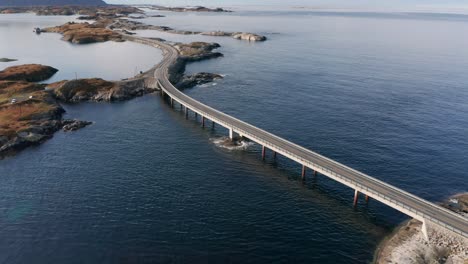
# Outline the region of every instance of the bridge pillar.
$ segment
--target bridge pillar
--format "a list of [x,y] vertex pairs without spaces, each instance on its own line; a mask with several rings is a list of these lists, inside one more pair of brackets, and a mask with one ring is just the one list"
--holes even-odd
[[202,116],[202,126],[204,129],[205,125],[205,118],[206,117]]
[[305,181],[306,175],[306,167],[304,164],[302,167],[302,171],[301,176],[302,180]]
[[216,125],[215,121],[212,121],[212,129],[216,128],[215,127],[215,123]]
[[357,205],[359,194],[358,190],[355,190],[354,201],[353,202],[353,206],[356,207]]
[[277,156],[277,152],[275,151],[273,151],[273,159],[275,159],[276,161]]
[[265,160],[266,153],[266,149],[265,146],[262,146],[262,160]]
[[365,195],[365,202],[368,203],[369,201],[369,196],[367,195]]
[[173,108],[174,105],[174,101],[172,97],[171,96],[170,101],[171,108]]
[[233,139],[233,129],[229,129],[229,136],[232,141]]
[[182,111],[183,107],[182,103],[181,105],[180,103],[180,111]]
[[188,110],[189,110],[187,106],[185,108],[185,116],[187,120],[188,118]]
[[197,119],[198,115],[199,114],[195,112],[195,119]]
[[422,224],[421,230],[426,241],[429,241],[428,231],[426,221],[427,220],[423,219]]

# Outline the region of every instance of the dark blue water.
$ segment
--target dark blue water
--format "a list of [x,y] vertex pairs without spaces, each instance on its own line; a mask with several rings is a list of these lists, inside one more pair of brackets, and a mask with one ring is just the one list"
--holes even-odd
[[[68,116],[97,122],[91,126],[75,133],[59,133],[50,141],[0,162],[0,263],[188,263],[272,263],[306,262],[329,263],[370,263],[377,245],[405,216],[376,202],[352,208],[353,191],[322,176],[308,178],[304,185],[300,179],[300,166],[281,157],[275,163],[270,157],[261,162],[258,145],[243,151],[230,151],[217,146],[211,141],[227,134],[221,127],[202,129],[192,116],[188,122],[182,113],[172,110],[155,94],[123,103],[113,104],[84,104],[67,106]],[[195,30],[214,29],[251,31],[266,34],[270,40],[263,43],[251,43],[225,38],[168,35],[155,32],[141,33],[177,41],[205,40],[221,42],[224,58],[189,65],[188,72],[209,71],[226,74],[224,81],[191,89],[186,92],[208,104],[339,161],[432,201],[438,201],[454,193],[467,191],[466,174],[468,167],[467,75],[468,57],[467,22],[424,18],[406,19],[371,16],[324,15],[264,14],[241,13],[224,16],[209,14],[170,14],[165,18],[149,19],[151,23]]]

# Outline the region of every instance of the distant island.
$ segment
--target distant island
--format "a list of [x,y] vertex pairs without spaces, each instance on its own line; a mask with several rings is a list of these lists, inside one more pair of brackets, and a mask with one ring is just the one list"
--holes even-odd
[[62,6],[66,5],[81,6],[103,6],[108,5],[102,0],[0,0],[0,7],[9,7],[32,6]]

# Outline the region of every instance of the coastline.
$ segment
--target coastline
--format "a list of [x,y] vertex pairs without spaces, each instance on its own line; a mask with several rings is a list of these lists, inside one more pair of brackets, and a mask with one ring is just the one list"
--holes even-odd
[[[462,237],[429,224],[429,241],[424,240],[421,230],[422,224],[418,221],[410,218],[399,225],[386,237],[381,241],[375,251],[373,263],[377,264],[396,263],[443,263],[464,264],[468,262],[468,239]],[[440,204],[442,206],[466,217],[468,215],[462,210],[454,210],[453,201],[457,199],[457,203],[468,204],[468,193],[462,193],[453,195]]]
[[[35,83],[50,78],[57,70],[47,75],[39,71],[20,75],[8,74],[1,80],[4,100],[0,108],[0,116],[6,116],[7,123],[3,125],[0,140],[0,159],[11,156],[28,147],[40,144],[53,137],[53,134],[60,130],[67,131],[74,131],[92,124],[92,122],[76,120],[61,119],[65,111],[60,104],[77,103],[87,101],[103,102],[123,101],[147,94],[160,91],[154,82],[154,73],[161,65],[157,64],[150,69],[131,78],[118,81],[107,81],[97,78],[70,80],[65,80],[45,85]],[[161,43],[166,41],[161,39],[144,41],[132,37],[127,31],[110,29],[110,25],[123,16],[112,13],[96,13],[96,19],[94,23],[69,23],[51,28],[39,29],[37,33],[50,32],[63,34],[62,40],[81,45],[89,43],[113,41],[117,42],[130,41],[161,49],[157,42]],[[189,88],[224,78],[218,74],[201,72],[190,75],[184,75],[186,63],[221,57],[224,55],[213,51],[221,46],[216,43],[193,42],[188,44],[182,43],[168,43],[177,49],[179,54],[176,64],[171,67],[172,81],[181,89]],[[29,65],[21,65],[5,68],[4,72],[20,71],[28,69]],[[21,129],[17,130],[12,124],[16,123],[21,122]],[[31,91],[35,93],[34,100],[31,100]],[[36,64],[46,70],[48,66]],[[41,107],[45,102],[47,106],[46,110]],[[14,104],[18,98],[22,98],[18,104]],[[30,111],[23,113],[22,108]],[[11,90],[15,93],[4,93]],[[118,10],[126,10],[125,6]],[[61,8],[54,11],[59,13]],[[88,13],[93,9],[87,9]],[[30,86],[36,87],[31,90]],[[53,107],[53,111],[48,110]],[[15,87],[19,85],[20,89]]]

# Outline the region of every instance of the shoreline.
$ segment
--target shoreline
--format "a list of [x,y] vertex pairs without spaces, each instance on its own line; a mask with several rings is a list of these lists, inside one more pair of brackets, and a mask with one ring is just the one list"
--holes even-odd
[[[0,116],[7,116],[7,120],[12,124],[21,120],[22,126],[20,130],[4,125],[0,138],[0,159],[13,156],[22,150],[34,145],[38,145],[53,137],[53,134],[60,130],[69,131],[74,131],[91,124],[93,122],[65,119],[61,119],[65,111],[60,104],[76,103],[87,101],[103,101],[107,102],[127,100],[160,90],[154,82],[154,73],[160,66],[160,62],[148,70],[130,78],[118,81],[107,81],[97,78],[66,80],[48,84],[39,84],[35,81],[41,81],[50,77],[45,78],[38,72],[31,72],[18,78],[16,75],[9,75],[0,80],[3,92],[10,90],[19,85],[24,88],[14,90],[16,95],[3,94],[4,99],[0,107]],[[165,52],[162,47],[167,44],[176,48],[178,55],[176,64],[171,67],[173,82],[181,89],[189,88],[223,78],[222,75],[202,72],[189,75],[184,74],[187,63],[199,61],[223,56],[223,54],[213,51],[221,46],[216,43],[195,42],[190,44],[176,43],[156,44],[166,42],[162,39],[140,38],[132,37],[123,31],[109,29],[109,25],[121,16],[110,14],[100,14],[105,18],[98,18],[93,24],[85,23],[69,23],[51,28],[50,32],[64,34],[63,41],[74,42],[72,38],[66,38],[65,33],[71,31],[67,28],[60,30],[65,26],[77,26],[77,32],[83,34],[82,40],[75,42],[79,44],[113,41],[130,41],[151,46]],[[0,72],[7,71],[11,68],[20,69],[29,65],[18,65],[20,66],[9,67]],[[39,106],[43,104],[47,101],[47,109],[43,110]],[[31,91],[38,95],[31,100]],[[14,104],[17,97],[22,98],[18,104]],[[31,110],[24,114],[22,108]],[[36,65],[45,68],[49,67],[44,65]],[[39,33],[49,31],[41,29]],[[55,109],[53,111],[47,110],[51,108]],[[32,91],[30,86],[35,87]]]
[[[399,225],[387,236],[381,241],[375,251],[374,256],[373,263],[377,264],[396,263],[443,263],[464,264],[468,262],[468,239],[462,237],[456,234],[432,225],[428,225],[429,231],[429,241],[426,241],[423,237],[421,229],[422,224],[418,220],[410,219],[403,222]],[[452,204],[455,199],[459,203],[468,204],[468,193],[458,193],[444,200],[440,205],[467,218],[466,207],[461,210],[455,210]]]

